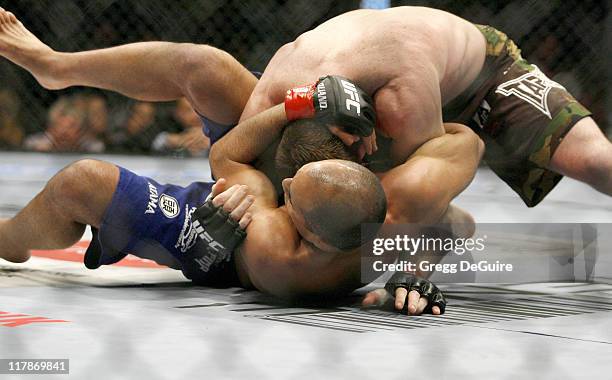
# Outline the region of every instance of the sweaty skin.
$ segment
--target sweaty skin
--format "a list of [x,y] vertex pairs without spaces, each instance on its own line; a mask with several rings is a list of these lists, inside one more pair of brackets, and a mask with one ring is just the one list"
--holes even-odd
[[378,118],[377,132],[392,139],[391,156],[396,164],[402,163],[424,142],[444,134],[441,107],[459,94],[477,77],[483,65],[485,57],[485,41],[481,32],[471,23],[447,12],[423,7],[399,7],[385,10],[356,10],[331,19],[282,47],[271,60],[245,108],[242,119],[248,118],[277,104],[281,103],[288,88],[316,81],[319,77],[327,74],[342,75],[354,81],[368,93],[373,94]]

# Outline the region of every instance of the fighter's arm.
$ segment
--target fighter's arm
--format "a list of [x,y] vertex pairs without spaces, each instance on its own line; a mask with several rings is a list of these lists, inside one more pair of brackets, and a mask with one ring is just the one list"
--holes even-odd
[[[404,164],[394,168],[380,177],[387,197],[388,205],[385,223],[393,224],[414,223],[432,224],[444,222],[441,218],[448,218],[449,202],[464,189],[472,180],[484,150],[484,145],[477,135],[465,126],[458,124],[444,123],[446,134],[423,144]],[[430,304],[431,298],[438,301],[442,295],[433,284],[424,287],[435,293],[425,297],[417,290],[408,291],[408,289],[418,289],[427,281],[411,275],[400,273],[395,275],[403,276],[398,283],[388,283],[387,290],[379,289],[369,292],[363,300],[363,306],[381,305],[393,295],[395,308],[399,310],[405,310],[412,315],[421,314]],[[430,311],[437,316],[444,312],[444,307],[434,305]]]
[[[334,125],[342,125],[363,136],[370,136],[373,132],[376,118],[369,96],[347,79],[339,76],[324,76],[314,83],[287,91],[284,103],[275,106],[242,122],[232,130],[211,148],[210,161],[213,174],[217,177],[225,177],[232,183],[232,178],[250,172],[258,172],[250,164],[265,151],[268,146],[280,136],[286,124],[290,121],[301,119],[316,118],[319,122]],[[326,95],[319,98],[319,93]],[[264,175],[259,172],[259,176]]]
[[233,184],[248,184],[250,194],[255,195],[255,201],[250,210],[252,221],[247,231],[248,235],[236,255],[236,263],[242,278],[248,278],[246,282],[263,292],[284,298],[292,298],[300,295],[312,293],[319,283],[304,277],[304,271],[299,270],[301,258],[308,254],[308,248],[297,232],[288,215],[277,208],[277,198],[273,186],[267,177],[249,164],[281,133],[287,121],[284,106],[280,104],[239,124],[213,146],[210,155],[211,167],[215,176],[225,178],[229,187]]
[[240,123],[215,144],[211,148],[209,159],[213,175],[218,178],[224,177],[230,184],[246,184],[256,196],[256,203],[267,208],[277,208],[277,195],[273,185],[265,175],[250,164],[278,137],[287,122],[283,104],[271,108]]
[[248,190],[255,200],[250,210],[252,220],[247,231],[247,237],[236,254],[236,264],[244,286],[251,285],[261,291],[280,297],[288,297],[296,292],[296,278],[290,275],[292,263],[300,246],[300,238],[287,215],[277,211],[277,194],[272,184],[265,174],[257,170],[249,164],[279,135],[287,121],[283,105],[278,105],[240,123],[212,147],[209,158],[213,174],[218,178],[224,177],[229,186],[236,184],[244,184],[248,186]]
[[474,177],[478,164],[484,151],[484,145],[478,136],[467,127],[459,124],[445,123],[444,127],[446,132],[443,136],[429,140],[415,151],[405,163],[392,169],[381,176],[381,182],[386,193],[388,204],[386,223],[437,223],[447,209],[451,200],[464,190]]
[[393,79],[375,93],[374,98],[378,119],[378,127],[392,138],[391,157],[397,163],[404,162],[417,148],[430,139],[442,136],[445,132],[443,127],[441,105],[440,82],[436,68],[426,65],[420,66],[416,63],[411,71],[400,77]]
[[[236,258],[238,267],[259,290],[282,297],[291,297],[322,292],[338,291],[352,286],[353,279],[347,279],[343,284],[332,289],[321,289],[321,281],[313,281],[312,275],[306,274],[304,267],[299,264],[303,257],[307,257],[313,248],[299,236],[288,215],[276,208],[276,194],[271,183],[264,174],[253,168],[250,164],[279,136],[288,120],[312,117],[316,117],[331,121],[344,122],[356,128],[360,126],[372,130],[374,126],[374,119],[369,104],[362,103],[361,113],[356,113],[351,108],[344,112],[346,96],[338,77],[325,77],[316,83],[324,85],[330,98],[333,94],[338,95],[338,102],[333,102],[329,99],[324,107],[313,96],[315,85],[297,88],[288,92],[285,103],[273,107],[239,124],[213,146],[210,155],[211,168],[215,177],[224,177],[230,185],[237,183],[248,185],[256,200],[252,208],[253,220],[248,231],[248,236]],[[342,273],[337,273],[329,283],[337,284]]]

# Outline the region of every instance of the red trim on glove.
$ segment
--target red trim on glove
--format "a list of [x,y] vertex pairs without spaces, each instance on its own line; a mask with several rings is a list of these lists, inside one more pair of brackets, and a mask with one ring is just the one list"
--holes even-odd
[[301,87],[288,90],[285,99],[285,110],[288,121],[291,121],[299,119],[311,118],[315,116],[315,108],[313,98],[315,87],[315,83],[306,87]]

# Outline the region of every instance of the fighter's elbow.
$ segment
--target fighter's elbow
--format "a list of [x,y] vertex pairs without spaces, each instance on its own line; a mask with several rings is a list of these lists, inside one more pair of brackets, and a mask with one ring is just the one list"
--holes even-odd
[[209,153],[209,162],[211,169],[215,170],[214,169],[220,162],[222,158],[222,156],[219,151],[218,144],[213,144],[215,145],[212,145],[210,150]]
[[470,152],[474,160],[478,163],[484,155],[485,149],[485,145],[483,141],[473,130],[468,127],[461,125],[457,125],[457,134],[460,134],[464,142],[464,146],[471,148],[469,152]]
[[427,181],[422,181],[418,188],[418,191],[410,191],[406,188],[388,192],[387,197],[388,204],[385,224],[429,223],[436,223],[444,213],[451,199],[446,194],[439,186]]
[[227,167],[229,162],[227,154],[223,150],[222,144],[218,143],[213,145],[210,150],[209,155],[209,164],[212,172],[214,176],[218,178],[218,177],[223,176],[224,168]]

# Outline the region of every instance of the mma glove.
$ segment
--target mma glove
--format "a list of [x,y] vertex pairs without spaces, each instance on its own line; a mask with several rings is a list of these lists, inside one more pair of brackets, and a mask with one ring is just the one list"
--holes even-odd
[[231,218],[230,214],[221,207],[213,205],[212,199],[208,199],[202,206],[195,210],[192,216],[193,220],[193,225],[199,237],[204,242],[208,254],[215,257],[215,263],[224,259],[228,259],[234,251],[246,237],[246,231],[240,227],[238,222]]
[[288,90],[284,101],[286,116],[289,121],[300,119],[315,118],[325,123],[341,126],[348,133],[365,137],[372,135],[376,122],[376,115],[371,97],[351,81],[341,76],[326,76],[320,78],[317,82],[309,85]]
[[[400,272],[396,272],[388,281],[385,286],[385,290],[390,293],[392,297],[395,297],[396,290],[399,288],[404,288],[409,292],[415,290],[419,292],[422,297],[425,297],[429,300],[428,305],[424,311],[426,313],[432,313],[432,307],[437,305],[440,309],[440,314],[444,313],[447,302],[445,297],[441,290],[436,285],[429,281],[408,273]],[[407,310],[408,301],[406,300],[403,312]]]

